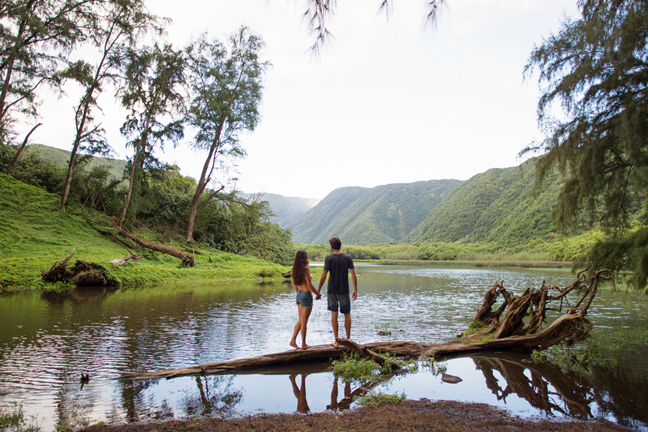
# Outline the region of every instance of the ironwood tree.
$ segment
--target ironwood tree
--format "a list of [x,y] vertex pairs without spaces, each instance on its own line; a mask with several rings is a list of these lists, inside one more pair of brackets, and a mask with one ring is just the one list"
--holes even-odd
[[183,136],[182,119],[172,117],[174,113],[179,113],[183,111],[185,99],[182,89],[185,83],[186,61],[185,56],[170,45],[160,46],[156,44],[150,47],[136,48],[129,47],[115,60],[124,72],[123,86],[119,90],[122,105],[131,111],[120,131],[125,136],[131,138],[128,144],[134,148],[134,155],[130,162],[129,185],[119,221],[119,227],[123,225],[133,192],[133,188],[138,182],[147,162],[155,161],[153,153],[156,146],[162,148],[165,141],[178,142]]
[[132,46],[138,38],[153,29],[161,33],[162,29],[158,24],[159,19],[147,11],[142,0],[122,0],[107,2],[96,7],[96,19],[93,23],[93,28],[88,40],[97,51],[98,59],[94,65],[84,60],[80,60],[71,64],[61,75],[71,79],[81,85],[83,93],[75,110],[75,132],[65,182],[62,193],[60,211],[64,212],[69,193],[78,153],[97,154],[106,155],[110,149],[104,135],[104,130],[96,120],[94,114],[99,108],[98,99],[107,84],[115,83],[119,80],[117,64],[110,58],[126,46]]
[[192,98],[186,117],[187,123],[197,131],[192,144],[194,148],[208,151],[194,195],[189,215],[185,240],[193,243],[194,223],[199,207],[205,207],[225,186],[211,192],[200,203],[201,197],[206,188],[214,178],[214,171],[218,168],[221,174],[227,169],[227,163],[246,154],[239,142],[239,134],[244,131],[252,131],[256,127],[259,117],[258,107],[262,96],[262,76],[269,63],[260,60],[260,53],[264,45],[261,38],[249,32],[247,28],[243,27],[229,39],[229,46],[225,46],[216,40],[209,40],[205,34],[188,49],[189,76]]
[[70,52],[79,43],[87,39],[96,19],[96,8],[103,0],[5,0],[0,3],[0,79],[0,144],[6,144],[14,137],[13,123],[18,120],[37,118],[37,97],[39,88],[46,84],[59,89],[63,82],[58,74],[64,66]]
[[[328,22],[336,12],[337,6],[337,0],[307,0],[305,9],[303,13],[303,17],[307,24],[309,30],[315,39],[311,47],[311,51],[317,55],[333,36],[328,29]],[[446,0],[421,0],[425,16],[424,18],[426,25],[433,25],[435,24],[442,9],[446,4]],[[379,12],[383,12],[388,20],[393,8],[393,0],[379,0],[377,3],[379,7]]]
[[559,32],[551,36],[533,50],[525,70],[528,75],[537,70],[543,93],[538,104],[539,123],[547,133],[546,139],[523,150],[523,154],[536,151],[542,154],[537,160],[537,188],[556,169],[566,177],[553,216],[558,226],[564,229],[571,228],[584,214],[592,224],[599,224],[610,235],[594,247],[587,260],[594,262],[593,268],[609,268],[618,271],[632,268],[633,275],[629,282],[636,287],[645,287],[648,277],[648,2],[636,0],[581,0],[579,4],[582,15],[581,19],[566,21]]

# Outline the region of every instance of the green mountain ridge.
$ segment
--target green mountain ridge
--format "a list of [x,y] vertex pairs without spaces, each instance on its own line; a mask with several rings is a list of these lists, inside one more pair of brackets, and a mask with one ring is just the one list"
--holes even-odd
[[[309,210],[321,201],[318,199],[310,198],[288,197],[276,194],[268,193],[263,193],[261,199],[267,201],[273,212],[276,216],[270,219],[271,222],[276,223],[282,228],[285,228],[296,221],[301,217]],[[247,199],[254,195],[242,193],[241,196]]]
[[550,218],[563,180],[556,174],[550,176],[539,192],[534,193],[535,179],[535,160],[531,159],[516,167],[491,169],[462,182],[457,180],[434,180],[405,184],[394,184],[379,186],[371,189],[354,187],[336,189],[294,224],[290,226],[296,243],[326,243],[330,236],[336,235],[343,239],[344,244],[408,243],[425,242],[480,242],[525,243],[558,231]]
[[487,241],[514,242],[525,242],[557,231],[556,227],[551,221],[551,212],[556,201],[561,183],[559,175],[552,175],[544,184],[542,189],[537,195],[533,194],[535,175],[534,166],[535,160],[531,159],[516,167],[501,169],[491,169],[464,182],[430,213],[426,219],[405,238],[405,242],[456,242],[460,241],[471,242]]
[[462,182],[458,180],[432,180],[412,183],[383,185],[372,188],[348,187],[336,189],[294,224],[289,227],[293,234],[293,241],[300,243],[325,243],[331,236],[336,235],[344,239],[345,244],[397,243],[401,241],[456,187]]
[[[52,162],[62,166],[68,166],[70,158],[70,152],[68,151],[40,144],[34,144],[25,146],[24,155],[34,153]],[[90,157],[89,168],[107,165],[109,168],[110,175],[116,179],[122,179],[123,173],[127,163],[127,160],[116,159],[105,157],[88,156]]]

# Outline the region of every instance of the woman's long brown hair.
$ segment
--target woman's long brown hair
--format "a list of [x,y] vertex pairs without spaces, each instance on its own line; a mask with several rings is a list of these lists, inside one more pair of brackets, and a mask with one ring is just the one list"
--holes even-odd
[[296,252],[293,263],[292,270],[291,274],[294,286],[300,286],[304,284],[306,276],[305,273],[309,263],[308,258],[308,254],[306,250],[301,249]]

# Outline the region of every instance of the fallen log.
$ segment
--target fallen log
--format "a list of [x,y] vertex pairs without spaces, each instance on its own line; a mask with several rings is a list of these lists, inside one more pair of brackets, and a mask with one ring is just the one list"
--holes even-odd
[[183,267],[195,267],[195,261],[194,257],[183,252],[179,250],[174,247],[161,245],[156,243],[146,241],[135,236],[120,228],[118,228],[119,233],[124,236],[135,242],[141,246],[145,247],[152,250],[170,255],[180,259]]
[[181,377],[180,376],[230,374],[257,368],[286,365],[288,364],[312,362],[318,361],[324,362],[341,357],[345,350],[339,348],[335,348],[331,345],[320,345],[313,346],[305,350],[294,350],[272,354],[262,355],[250,358],[201,365],[155,372],[146,372],[122,375],[119,380],[138,380]]
[[109,261],[111,263],[115,265],[122,266],[129,262],[134,263],[141,261],[143,258],[142,254],[136,255],[132,253],[129,253],[129,254],[121,258],[116,259]]
[[[485,319],[489,324],[487,329],[446,342],[433,344],[407,341],[374,342],[361,345],[346,339],[337,339],[340,349],[329,346],[317,346],[304,350],[294,350],[250,358],[163,371],[124,375],[121,380],[134,380],[158,378],[169,378],[186,375],[236,373],[243,370],[282,365],[294,365],[315,361],[327,361],[341,357],[344,352],[351,351],[382,364],[394,365],[392,361],[377,353],[389,353],[399,356],[414,358],[439,358],[469,354],[477,352],[500,350],[527,352],[544,349],[562,343],[569,345],[584,339],[593,325],[586,317],[587,311],[593,300],[600,280],[609,280],[610,270],[596,270],[587,283],[584,275],[585,270],[579,273],[575,282],[564,289],[543,284],[539,290],[527,289],[520,297],[509,294],[503,287],[503,283],[496,283],[494,287],[487,291],[481,310],[476,311],[474,319]],[[544,321],[548,302],[559,300],[561,310],[564,303],[569,306],[566,296],[577,289],[583,290],[579,300],[542,331],[538,331]],[[494,298],[502,296],[505,307],[499,307],[493,312]],[[553,291],[558,291],[557,295],[549,295]],[[528,315],[528,324],[524,319]]]

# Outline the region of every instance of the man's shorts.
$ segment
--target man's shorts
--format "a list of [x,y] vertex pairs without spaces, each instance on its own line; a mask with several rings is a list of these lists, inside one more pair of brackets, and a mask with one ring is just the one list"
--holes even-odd
[[297,305],[305,307],[312,307],[313,303],[313,299],[312,292],[308,291],[306,291],[298,290],[297,294],[296,295],[296,301]]
[[351,307],[349,294],[327,294],[328,306],[328,310],[332,312],[341,312],[342,314],[346,314],[350,313]]

